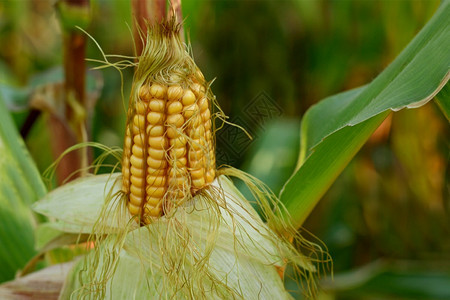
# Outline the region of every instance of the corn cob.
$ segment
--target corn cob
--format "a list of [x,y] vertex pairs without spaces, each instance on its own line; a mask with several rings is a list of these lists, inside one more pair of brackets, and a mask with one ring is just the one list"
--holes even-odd
[[123,191],[128,195],[128,208],[131,214],[140,218],[142,223],[147,224],[164,213],[172,207],[181,203],[212,182],[215,176],[215,159],[210,106],[210,102],[204,88],[193,75],[189,82],[179,82],[166,85],[154,81],[142,84],[139,90],[137,99],[130,105],[126,130],[122,165],[123,183]]

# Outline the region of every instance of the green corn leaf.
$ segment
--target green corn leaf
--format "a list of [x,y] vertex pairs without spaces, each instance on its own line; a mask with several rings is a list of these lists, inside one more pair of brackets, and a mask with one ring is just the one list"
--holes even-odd
[[380,260],[351,271],[334,275],[334,279],[328,278],[322,281],[321,285],[328,294],[333,294],[340,298],[353,299],[364,299],[370,296],[382,299],[450,299],[450,291],[449,287],[450,277],[449,266],[447,261],[436,262],[416,261],[390,261]]
[[41,197],[46,193],[46,188],[42,181],[41,177],[24,144],[17,131],[0,94],[0,242],[0,282],[12,279],[18,270],[24,267],[27,261],[35,254],[33,233],[35,225],[34,218],[29,205]]
[[301,146],[299,168],[285,185],[281,193],[281,200],[285,205],[294,225],[300,227],[322,196],[369,137],[391,111],[397,111],[404,108],[413,108],[422,106],[434,97],[449,80],[450,50],[450,1],[443,1],[437,12],[427,24],[386,70],[381,73],[374,81],[365,86],[327,98],[317,104],[306,113],[302,121],[301,138]]
[[[278,193],[285,182],[293,172],[293,168],[298,157],[300,120],[283,118],[274,120],[269,123],[264,125],[264,130],[258,133],[258,137],[244,160],[244,164],[240,169],[256,177],[266,184],[274,193]],[[246,191],[243,184],[239,181],[237,186],[243,191],[247,199],[251,199],[251,193]],[[260,163],[264,160],[264,164]],[[284,159],[279,159],[281,157]]]
[[436,102],[447,119],[449,122],[450,120],[450,85],[448,82],[444,87],[439,93],[436,97]]

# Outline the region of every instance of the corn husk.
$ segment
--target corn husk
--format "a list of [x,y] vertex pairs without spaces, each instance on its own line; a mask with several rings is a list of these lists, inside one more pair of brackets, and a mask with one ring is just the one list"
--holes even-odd
[[[75,299],[86,297],[112,299],[124,299],[123,295],[133,295],[126,299],[160,298],[175,296],[189,298],[190,294],[206,298],[241,297],[246,299],[267,298],[286,299],[290,297],[284,288],[282,281],[274,266],[283,266],[286,258],[290,258],[303,268],[314,271],[313,267],[307,258],[294,255],[284,240],[278,238],[261,219],[258,214],[227,177],[219,176],[209,191],[216,191],[209,195],[205,193],[197,196],[191,202],[179,207],[171,216],[163,216],[156,222],[147,226],[130,228],[124,238],[119,234],[110,233],[97,249],[76,265],[68,279],[62,295],[72,294]],[[67,232],[87,233],[89,229],[93,229],[102,212],[102,206],[110,207],[114,201],[108,201],[106,195],[114,196],[114,191],[120,191],[120,174],[92,176],[78,179],[51,192],[34,206],[35,210],[55,219],[58,229]],[[189,283],[171,285],[167,280],[171,277],[166,274],[171,267],[169,263],[179,263],[177,272],[184,274],[187,278],[198,278]],[[122,223],[128,223],[130,216],[123,215],[122,221],[110,215],[105,221],[113,233]],[[211,194],[223,198],[214,200],[220,204],[217,211],[211,214]],[[182,229],[174,230],[173,223],[182,224]],[[188,290],[178,290],[180,285],[190,286]],[[95,271],[89,268],[95,259]],[[73,191],[83,191],[82,197]],[[117,243],[123,243],[122,247],[117,247]],[[83,215],[78,215],[76,210],[81,211]],[[109,193],[105,187],[112,188]],[[201,266],[203,271],[197,270]]]
[[[93,232],[93,226],[99,218],[102,209],[112,211],[119,205],[117,201],[109,201],[108,207],[104,208],[105,199],[109,199],[120,191],[121,186],[117,179],[122,175],[119,172],[112,174],[98,175],[79,178],[52,191],[39,201],[33,205],[33,210],[48,217],[52,222],[46,225],[62,231],[72,233],[85,233],[89,234]],[[107,215],[104,224],[105,233],[117,231],[123,221],[112,215]],[[126,218],[125,214],[121,217]]]

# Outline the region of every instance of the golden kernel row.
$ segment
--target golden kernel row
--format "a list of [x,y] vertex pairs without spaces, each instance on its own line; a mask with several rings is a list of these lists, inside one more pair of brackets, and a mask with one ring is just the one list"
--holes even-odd
[[215,166],[213,144],[211,129],[211,114],[209,108],[209,101],[205,94],[205,87],[197,83],[192,84],[189,88],[183,89],[181,85],[174,84],[169,86],[154,83],[144,85],[139,89],[137,98],[132,104],[129,111],[129,122],[127,126],[124,147],[124,152],[122,164],[123,182],[123,190],[128,196],[128,206],[131,214],[140,217],[141,221],[147,224],[151,222],[152,218],[160,216],[163,212],[163,207],[171,207],[179,201],[186,198],[187,194],[196,192],[212,182],[215,175]]

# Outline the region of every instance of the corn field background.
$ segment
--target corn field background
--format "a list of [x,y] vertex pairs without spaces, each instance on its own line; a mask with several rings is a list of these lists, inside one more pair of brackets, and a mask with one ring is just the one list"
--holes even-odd
[[[450,92],[448,82],[449,56],[441,53],[449,52],[450,6],[447,1],[210,1],[184,0],[182,4],[185,30],[191,44],[195,60],[209,81],[215,78],[212,88],[230,121],[244,127],[253,138],[249,139],[243,131],[227,125],[217,133],[217,165],[230,165],[254,175],[268,185],[281,199],[295,218],[295,224],[324,242],[333,261],[334,279],[328,271],[320,279],[319,299],[450,299],[450,249],[449,120]],[[81,155],[79,160],[69,157],[53,178],[41,177],[68,145],[83,141],[94,141],[104,145],[122,147],[126,116],[122,98],[120,73],[113,69],[93,70],[99,65],[84,58],[101,59],[99,48],[77,25],[90,34],[106,53],[133,56],[132,7],[129,1],[80,1],[89,8],[86,15],[68,18],[60,4],[55,5],[54,1],[32,0],[28,1],[0,1],[0,222],[0,283],[11,281],[36,256],[45,238],[39,232],[39,223],[46,221],[30,209],[32,203],[63,182],[69,171],[83,166],[83,158],[91,163],[103,153],[95,148]],[[81,70],[85,81],[82,108],[64,103],[64,84],[68,69],[76,75],[79,61],[86,63]],[[79,249],[64,245],[46,252],[32,269],[37,270],[52,265],[71,261],[80,253]],[[403,109],[394,113],[388,112],[415,103],[411,90],[423,92],[431,101],[415,109]],[[126,67],[123,71],[123,93],[127,103],[134,69]],[[428,28],[419,35],[422,39],[409,48],[412,56],[399,55],[428,22]],[[81,117],[88,121],[86,134],[76,129]],[[382,95],[391,100],[386,108],[374,104]],[[300,300],[295,283],[287,280],[285,285]],[[69,46],[85,45],[85,53],[67,51]],[[340,108],[350,103],[356,112],[340,112]],[[235,182],[249,200],[252,196],[240,182]],[[311,107],[323,99],[336,94],[324,105]],[[76,89],[79,77],[75,76],[71,85]],[[104,166],[98,173],[109,173],[111,169]],[[376,77],[386,69],[384,78]],[[69,138],[65,135],[68,131],[74,134]],[[116,163],[107,159],[103,164]],[[431,74],[437,68],[443,72]]]

